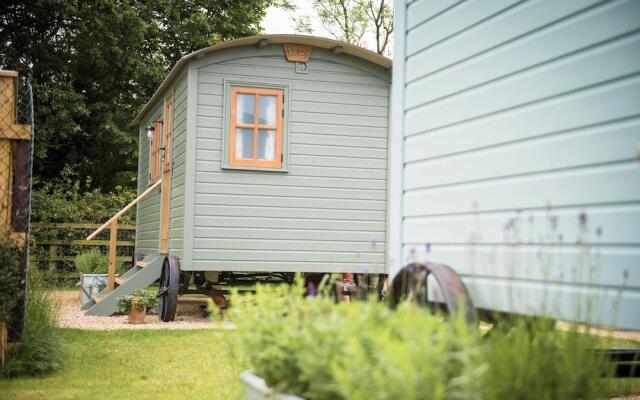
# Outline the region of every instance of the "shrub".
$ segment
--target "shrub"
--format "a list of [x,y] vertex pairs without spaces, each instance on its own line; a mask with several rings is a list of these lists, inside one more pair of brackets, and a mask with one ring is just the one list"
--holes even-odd
[[[109,262],[107,257],[103,255],[98,251],[91,251],[80,254],[75,257],[75,265],[79,272],[86,274],[107,274]],[[116,265],[116,274],[119,269],[119,265]]]
[[13,309],[16,307],[17,303],[22,296],[21,284],[22,278],[19,266],[19,261],[20,251],[13,241],[7,238],[0,238],[0,322],[9,323],[11,318]]
[[21,342],[9,352],[7,361],[1,373],[6,376],[31,375],[38,375],[50,372],[58,368],[64,356],[62,340],[59,330],[56,326],[56,319],[59,306],[46,286],[43,279],[35,271],[31,274],[28,294],[27,309],[24,334]]
[[330,300],[322,298],[304,299],[301,288],[259,286],[255,294],[241,295],[234,293],[229,315],[238,328],[237,349],[245,353],[252,371],[265,379],[268,385],[281,392],[295,394],[312,400],[335,399],[493,399],[572,398],[589,399],[601,397],[603,388],[601,377],[604,370],[601,360],[593,350],[595,345],[593,337],[575,332],[558,332],[548,323],[517,322],[483,337],[478,329],[466,325],[461,318],[433,315],[411,304],[404,304],[393,310],[383,303],[363,302],[333,304]]
[[[64,168],[60,178],[47,181],[34,181],[34,189],[32,195],[32,222],[64,223],[102,223],[106,221],[136,197],[136,193],[134,189],[117,186],[114,191],[107,193],[102,192],[99,188],[92,188],[91,178],[86,179],[82,184],[79,176],[69,168]],[[119,223],[130,224],[135,222],[135,213],[127,213],[120,218]]]
[[543,319],[533,320],[529,318],[521,318],[507,329],[492,332],[483,349],[481,360],[486,366],[481,387],[476,388],[483,398],[494,399],[510,398],[515,399],[596,399],[605,398],[606,380],[601,378],[609,372],[603,359],[593,349],[598,348],[598,342],[593,335],[579,333],[574,329],[568,332],[560,332],[554,329],[554,325]]

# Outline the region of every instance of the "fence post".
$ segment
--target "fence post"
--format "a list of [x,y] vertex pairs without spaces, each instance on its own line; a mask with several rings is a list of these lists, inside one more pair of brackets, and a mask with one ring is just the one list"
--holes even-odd
[[115,278],[117,246],[117,239],[118,221],[116,217],[111,224],[110,229],[109,254],[108,259],[109,259],[108,280],[108,292],[114,291],[115,285]]
[[56,245],[50,245],[49,248],[49,257],[48,268],[51,273],[56,273],[57,271],[58,246]]

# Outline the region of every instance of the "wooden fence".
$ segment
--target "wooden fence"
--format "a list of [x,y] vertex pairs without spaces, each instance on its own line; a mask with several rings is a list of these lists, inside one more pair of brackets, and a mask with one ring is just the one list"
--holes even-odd
[[[52,277],[60,279],[68,279],[77,278],[79,274],[75,267],[74,260],[77,255],[90,250],[97,250],[106,256],[109,245],[109,229],[105,230],[96,240],[85,240],[86,236],[101,226],[101,224],[73,223],[32,223],[32,264],[43,270],[48,270]],[[135,244],[135,225],[118,224],[117,229],[117,262],[127,264],[131,262]]]

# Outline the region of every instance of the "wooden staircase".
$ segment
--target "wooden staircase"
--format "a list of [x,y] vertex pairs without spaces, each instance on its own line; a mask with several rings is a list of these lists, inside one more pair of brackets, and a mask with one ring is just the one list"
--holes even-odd
[[139,261],[127,272],[115,280],[117,285],[114,290],[110,291],[108,287],[104,289],[96,295],[92,296],[92,300],[83,307],[86,315],[103,316],[107,316],[111,315],[117,311],[117,297],[133,294],[133,290],[146,288],[160,277],[162,266],[165,256],[162,254],[152,254]]
[[161,185],[162,178],[148,188],[89,236],[85,240],[92,240],[106,228],[110,228],[109,259],[108,282],[107,287],[97,294],[92,296],[90,301],[83,308],[87,315],[104,316],[109,316],[117,311],[117,297],[132,294],[135,289],[144,289],[160,277],[165,255],[158,253],[147,256],[142,261],[137,261],[131,269],[121,276],[115,277],[117,236],[117,222],[119,217],[132,208]]

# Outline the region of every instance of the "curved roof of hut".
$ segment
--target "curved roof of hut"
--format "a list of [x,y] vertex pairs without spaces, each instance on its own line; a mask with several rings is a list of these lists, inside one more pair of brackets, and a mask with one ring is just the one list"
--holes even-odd
[[192,59],[201,57],[209,53],[216,51],[235,47],[257,45],[262,43],[266,44],[280,44],[285,43],[309,45],[314,47],[327,49],[351,55],[365,60],[378,65],[386,69],[390,69],[392,65],[391,60],[372,51],[346,43],[327,38],[304,35],[277,34],[273,35],[261,35],[241,38],[224,42],[198,50],[182,57],[176,64],[150,99],[136,116],[131,124],[139,123],[143,117],[164,91],[175,79],[182,70]]

